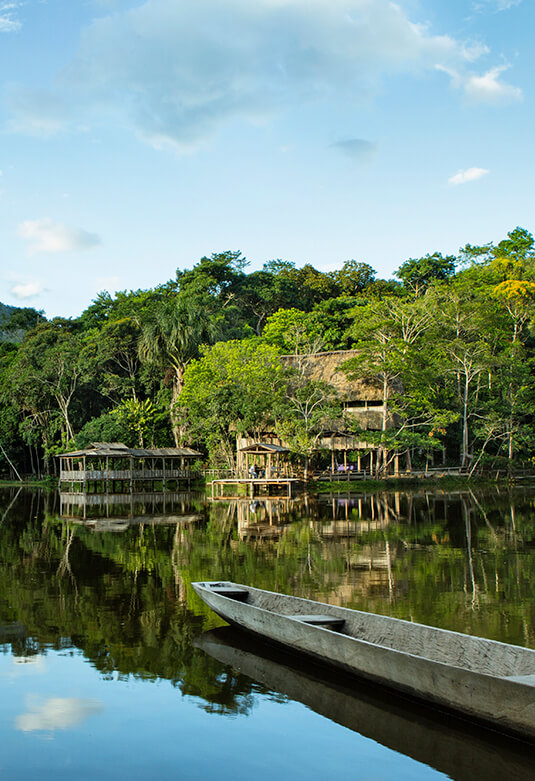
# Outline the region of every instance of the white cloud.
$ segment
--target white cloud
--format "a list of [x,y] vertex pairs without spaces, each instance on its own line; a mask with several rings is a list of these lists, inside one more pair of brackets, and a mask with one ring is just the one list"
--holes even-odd
[[485,10],[489,10],[497,12],[508,10],[513,7],[521,4],[524,0],[480,0],[480,2],[474,3],[474,9],[478,11]]
[[11,32],[19,30],[21,28],[21,24],[16,15],[17,9],[21,6],[21,2],[8,1],[4,2],[0,1],[0,32]]
[[486,175],[490,172],[490,170],[477,167],[472,167],[460,171],[448,179],[448,182],[453,185],[457,185],[476,180]]
[[96,234],[90,233],[82,229],[70,227],[60,223],[56,223],[48,218],[34,220],[26,220],[18,226],[18,235],[29,242],[29,254],[40,253],[54,253],[89,249],[101,243],[100,239]]
[[217,130],[221,123],[234,119],[263,120],[276,111],[311,100],[358,100],[375,92],[381,79],[392,74],[419,74],[438,66],[463,73],[467,63],[489,51],[483,44],[459,42],[447,35],[433,35],[427,26],[413,23],[399,5],[387,0],[185,0],[147,0],[137,7],[100,17],[83,31],[78,53],[59,77],[54,88],[43,92],[17,87],[11,90],[12,129],[50,133],[66,127],[91,126],[91,122],[106,112],[119,122],[128,124],[153,147],[187,149]]
[[103,704],[97,700],[88,700],[73,698],[50,698],[40,705],[31,706],[30,712],[16,716],[15,725],[16,729],[24,732],[35,731],[51,731],[59,729],[67,729],[76,726],[89,717],[103,711]]
[[521,100],[523,96],[521,89],[502,81],[499,77],[503,71],[508,69],[507,65],[492,68],[481,76],[473,75],[465,79],[464,89],[466,96],[471,100],[489,103],[501,103]]
[[523,99],[523,93],[521,89],[501,80],[501,74],[510,67],[503,65],[492,68],[481,75],[473,73],[464,73],[438,64],[437,69],[447,73],[451,78],[451,82],[453,87],[462,91],[468,101],[474,103],[484,103],[492,105],[501,105],[519,101]]
[[465,59],[469,62],[474,62],[482,56],[486,55],[490,53],[490,49],[484,44],[478,41],[473,42],[462,44],[462,51]]
[[38,281],[33,281],[14,285],[11,289],[11,294],[20,300],[28,299],[40,295],[44,289],[42,283]]

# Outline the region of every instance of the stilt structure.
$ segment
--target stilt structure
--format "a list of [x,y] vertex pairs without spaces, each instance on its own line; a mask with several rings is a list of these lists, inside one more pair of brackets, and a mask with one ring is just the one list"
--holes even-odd
[[72,492],[76,487],[84,492],[132,492],[135,487],[151,487],[154,491],[157,484],[161,485],[161,490],[166,490],[168,482],[190,485],[191,481],[195,476],[192,467],[193,461],[201,457],[200,453],[190,448],[131,449],[121,443],[97,442],[82,450],[60,454],[60,485],[69,484]]

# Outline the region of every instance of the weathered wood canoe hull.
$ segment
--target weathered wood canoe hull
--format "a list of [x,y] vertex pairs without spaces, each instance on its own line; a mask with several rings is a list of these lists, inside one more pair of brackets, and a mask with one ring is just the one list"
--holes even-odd
[[[193,583],[194,590],[223,619],[266,639],[368,679],[376,681],[438,706],[447,707],[506,732],[511,732],[535,740],[535,651],[515,646],[391,618],[256,589],[236,583]],[[327,616],[344,621],[341,632],[306,622],[313,615]]]

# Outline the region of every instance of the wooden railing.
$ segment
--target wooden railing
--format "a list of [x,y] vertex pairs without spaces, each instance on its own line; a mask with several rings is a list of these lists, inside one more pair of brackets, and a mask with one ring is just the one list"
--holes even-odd
[[177,469],[166,469],[165,471],[161,469],[136,469],[132,470],[62,470],[60,473],[60,481],[71,482],[84,482],[102,480],[147,480],[178,479],[180,478],[189,479],[196,477],[197,473],[189,470]]

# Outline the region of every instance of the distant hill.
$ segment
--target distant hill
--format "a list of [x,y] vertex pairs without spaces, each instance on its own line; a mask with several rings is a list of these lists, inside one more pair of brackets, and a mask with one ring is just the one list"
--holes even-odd
[[35,326],[37,322],[46,320],[43,312],[30,307],[17,307],[0,303],[0,342],[4,342],[19,343],[23,338],[26,331]]
[[9,320],[14,312],[17,308],[16,307],[0,303],[0,328],[2,328]]

